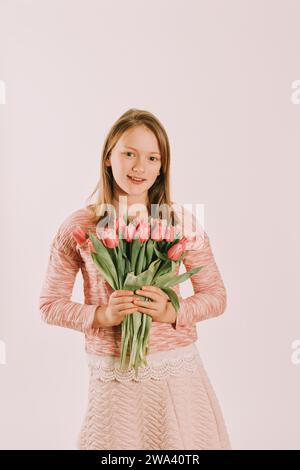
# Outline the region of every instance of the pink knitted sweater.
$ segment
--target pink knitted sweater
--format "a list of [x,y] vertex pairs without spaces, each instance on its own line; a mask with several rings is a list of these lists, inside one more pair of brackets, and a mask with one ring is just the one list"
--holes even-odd
[[[91,215],[87,206],[73,212],[62,222],[52,241],[46,272],[39,299],[39,309],[42,319],[49,324],[70,328],[85,333],[85,349],[87,353],[96,354],[108,354],[116,356],[120,356],[121,332],[121,325],[110,327],[93,329],[91,326],[93,322],[96,308],[100,305],[107,304],[113,290],[95,266],[86,243],[80,246],[76,242],[72,236],[72,231],[79,226],[96,234],[96,225],[91,222]],[[226,308],[226,290],[212,252],[208,236],[204,229],[200,232],[197,228],[199,223],[195,217],[191,212],[192,228],[197,232],[197,239],[193,242],[191,237],[187,245],[188,255],[182,260],[187,271],[194,267],[205,265],[205,267],[190,278],[194,291],[194,295],[183,299],[180,293],[180,283],[172,287],[179,297],[180,307],[175,324],[152,321],[150,334],[149,353],[164,351],[191,344],[197,340],[196,323],[203,320],[222,314]],[[78,270],[82,271],[84,290],[84,303],[80,303],[70,300]]]

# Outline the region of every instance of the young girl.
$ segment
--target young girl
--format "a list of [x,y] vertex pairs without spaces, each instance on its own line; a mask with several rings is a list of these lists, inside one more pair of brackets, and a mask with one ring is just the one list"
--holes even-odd
[[[145,286],[141,291],[113,290],[98,271],[92,259],[88,242],[79,243],[74,236],[74,230],[79,228],[96,233],[96,224],[104,218],[103,207],[114,207],[116,217],[120,215],[125,201],[130,215],[130,207],[142,207],[135,214],[147,216],[151,214],[151,205],[164,204],[173,209],[172,222],[184,221],[187,213],[192,225],[192,233],[200,234],[195,216],[187,211],[182,212],[183,207],[170,200],[170,145],[165,129],[154,115],[144,110],[130,109],[119,118],[107,135],[102,152],[101,178],[91,197],[98,190],[97,201],[73,212],[62,222],[52,242],[46,274],[40,297],[39,306],[42,318],[47,323],[74,329],[84,333],[89,371],[89,384],[87,409],[78,438],[78,448],[82,450],[173,449],[231,449],[229,437],[219,404],[196,347],[197,336],[196,323],[222,314],[226,307],[226,291],[212,252],[207,232],[202,231],[202,243],[199,237],[186,237],[187,256],[182,259],[186,269],[204,265],[203,269],[191,277],[194,295],[184,299],[180,295],[179,284],[173,287],[180,301],[180,310],[176,313],[166,294],[159,287]],[[133,369],[125,371],[119,368],[121,337],[121,323],[124,316],[138,311],[152,316],[152,322],[147,360],[148,366],[140,367],[137,378]],[[84,305],[71,300],[73,287],[79,268],[82,272],[84,283]],[[135,293],[149,298],[152,302],[142,301]]]

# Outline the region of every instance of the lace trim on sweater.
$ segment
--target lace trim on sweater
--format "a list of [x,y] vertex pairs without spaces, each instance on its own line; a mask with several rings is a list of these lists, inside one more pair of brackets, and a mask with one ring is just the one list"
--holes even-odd
[[119,357],[108,355],[101,355],[87,354],[87,359],[90,375],[105,382],[116,380],[120,382],[127,382],[133,380],[138,382],[150,380],[150,379],[159,380],[171,375],[178,375],[185,371],[192,372],[198,367],[199,354],[195,342],[187,346],[181,347],[171,350],[157,352],[147,355],[147,365],[139,367],[137,374],[133,368],[124,371],[120,369]]

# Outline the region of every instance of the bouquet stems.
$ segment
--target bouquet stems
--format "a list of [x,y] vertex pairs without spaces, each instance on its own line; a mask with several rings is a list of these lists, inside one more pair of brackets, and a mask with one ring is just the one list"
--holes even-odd
[[[169,297],[177,313],[180,307],[177,295],[170,287],[188,279],[194,274],[201,270],[204,266],[196,267],[185,273],[179,275],[175,274],[175,268],[182,260],[185,255],[185,241],[176,237],[171,240],[156,241],[150,238],[144,239],[142,223],[138,228],[140,232],[138,237],[123,240],[118,238],[114,230],[112,235],[110,229],[103,233],[100,239],[92,233],[85,234],[77,231],[73,236],[80,237],[80,243],[84,243],[88,237],[92,245],[91,256],[97,268],[112,288],[116,290],[125,289],[134,291],[145,285],[154,285],[164,291]],[[139,312],[134,312],[123,318],[121,326],[121,338],[120,367],[123,371],[127,367],[134,369],[137,376],[138,368],[142,365],[147,365],[146,357],[148,352],[152,319],[151,315]],[[148,297],[139,296],[144,300],[152,302]],[[126,360],[129,355],[129,362],[128,366]]]

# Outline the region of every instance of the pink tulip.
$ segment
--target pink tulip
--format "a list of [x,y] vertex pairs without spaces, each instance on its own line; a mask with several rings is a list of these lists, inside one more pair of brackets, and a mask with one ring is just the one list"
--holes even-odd
[[77,227],[77,228],[73,230],[72,235],[76,242],[80,245],[82,245],[86,240],[86,234],[84,230],[80,227]]
[[165,236],[167,228],[167,221],[164,219],[160,219],[159,223],[160,229],[160,235],[162,240],[166,239],[165,238]]
[[167,230],[168,228],[168,224],[167,220],[163,219],[160,220],[161,235],[163,240],[165,239]]
[[159,242],[163,240],[163,233],[161,221],[158,219],[154,219],[151,230],[151,239],[153,239],[155,241]]
[[111,228],[106,227],[101,233],[101,239],[105,247],[110,248],[114,248],[119,245],[119,239],[116,230]]
[[175,237],[175,227],[172,225],[168,225],[166,228],[165,234],[164,237],[166,241],[170,242],[174,241]]
[[172,246],[167,252],[167,257],[173,261],[178,261],[178,260],[184,252],[184,243],[180,243],[182,242],[180,240],[179,242]]
[[133,223],[129,223],[125,228],[125,233],[124,237],[127,242],[132,242],[135,236],[136,228],[136,227]]
[[187,245],[189,241],[189,239],[185,236],[183,236],[179,241],[179,243],[181,243],[183,247],[184,252],[187,248]]
[[139,238],[140,242],[142,243],[146,242],[149,238],[150,234],[150,227],[146,220],[140,220],[137,225],[136,230],[135,238]]

